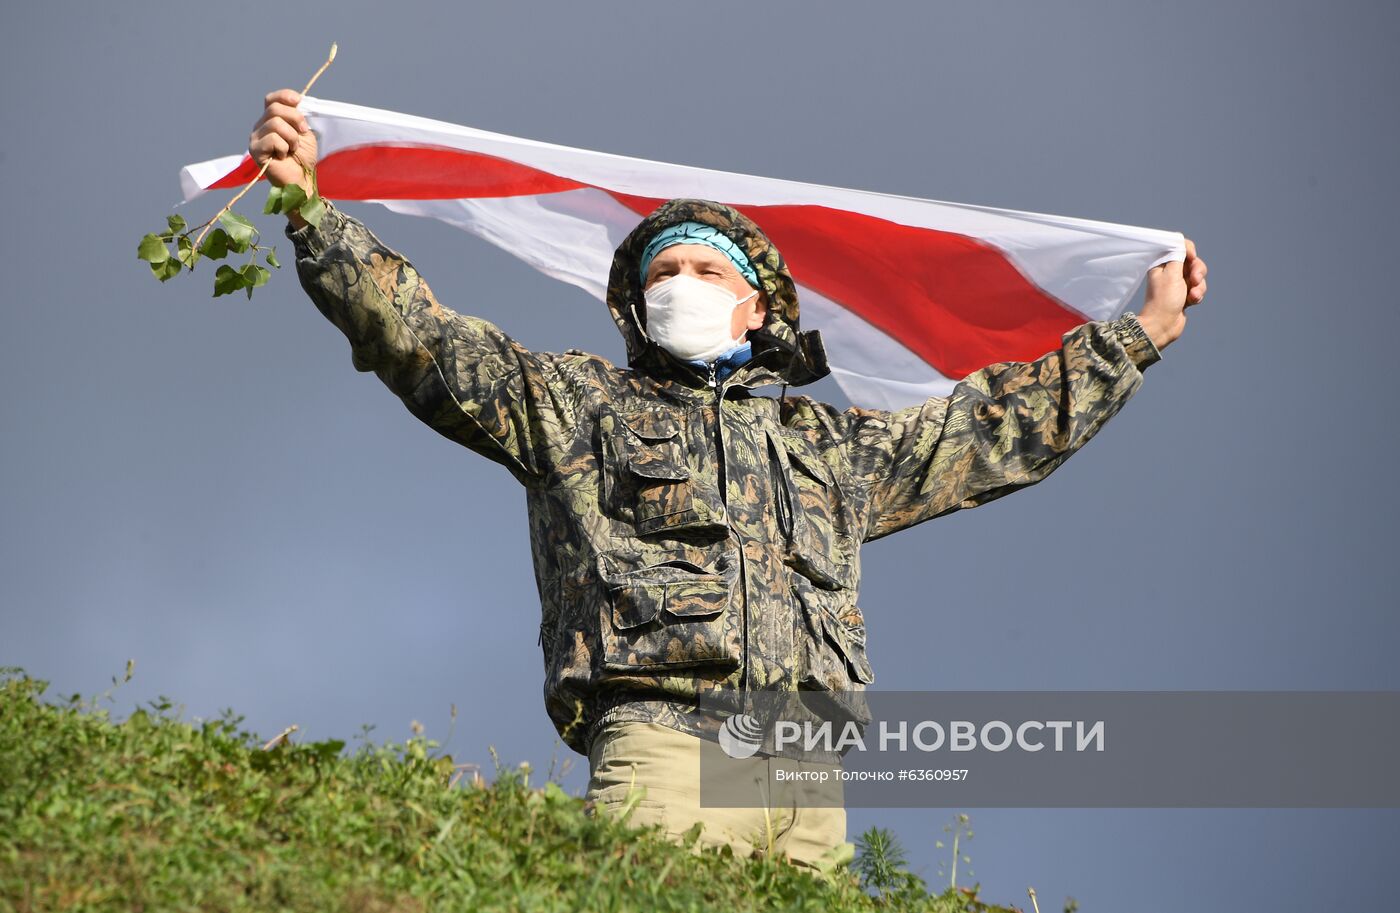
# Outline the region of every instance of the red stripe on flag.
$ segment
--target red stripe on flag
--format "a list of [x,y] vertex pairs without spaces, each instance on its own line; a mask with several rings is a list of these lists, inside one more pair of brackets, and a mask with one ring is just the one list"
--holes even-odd
[[[318,191],[332,199],[447,199],[500,197],[561,192],[590,186],[508,160],[467,151],[438,147],[375,144],[335,150],[317,162]],[[258,169],[247,155],[235,171],[211,185],[211,189],[241,186],[254,178]]]
[[[794,278],[879,328],[948,377],[956,380],[999,360],[1031,360],[1058,346],[1061,335],[1087,319],[1034,285],[996,248],[964,235],[902,225],[879,218],[817,205],[741,205],[737,207],[761,226],[785,256]],[[325,156],[317,165],[319,189],[329,198],[345,200],[490,198],[558,192],[592,187],[519,163],[469,151],[431,147],[374,144],[338,150]],[[599,188],[639,215],[650,213],[663,200],[632,196]],[[247,156],[237,168],[210,188],[242,186],[258,172]]]
[[240,188],[257,176],[259,167],[254,164],[250,156],[245,154],[238,166],[226,175],[209,185],[207,189],[217,189]]

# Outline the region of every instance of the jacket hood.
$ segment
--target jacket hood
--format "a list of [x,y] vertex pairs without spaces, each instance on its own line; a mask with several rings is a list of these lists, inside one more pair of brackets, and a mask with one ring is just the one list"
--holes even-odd
[[605,301],[625,341],[629,366],[659,377],[678,371],[695,371],[645,336],[646,309],[639,272],[641,257],[647,245],[657,232],[679,222],[696,221],[716,227],[745,251],[758,276],[768,307],[764,326],[747,334],[754,350],[751,362],[738,370],[756,385],[763,382],[784,383],[795,386],[818,380],[829,373],[824,348],[818,331],[800,331],[797,288],[778,249],[751,219],[728,205],[697,199],[672,199],[662,204],[639,223],[615,251]]

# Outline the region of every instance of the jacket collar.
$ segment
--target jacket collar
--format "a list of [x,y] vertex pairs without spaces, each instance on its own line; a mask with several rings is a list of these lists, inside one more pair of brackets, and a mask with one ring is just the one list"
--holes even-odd
[[728,376],[752,358],[752,345],[747,340],[721,354],[710,363],[703,360],[688,360],[688,363],[704,371],[708,371],[713,363],[716,378],[721,381],[725,380]]
[[[653,343],[646,348],[634,362],[634,369],[665,387],[703,401],[713,397],[709,365],[703,363],[683,361]],[[773,346],[757,347],[750,345],[748,356],[723,375],[717,370],[715,379],[727,388],[739,386],[748,387],[791,384],[781,367],[791,359],[783,350]]]

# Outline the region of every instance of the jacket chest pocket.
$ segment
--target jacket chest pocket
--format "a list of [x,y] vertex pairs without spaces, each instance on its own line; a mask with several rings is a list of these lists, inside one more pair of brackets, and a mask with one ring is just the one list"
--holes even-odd
[[734,603],[739,567],[737,555],[727,550],[709,561],[701,556],[646,558],[633,551],[623,550],[599,555],[598,564],[601,582],[607,592],[602,623],[602,665],[606,670],[631,672],[658,667],[712,666],[729,669],[737,668],[742,658],[742,629],[740,613]]
[[612,515],[634,525],[638,534],[680,532],[728,535],[727,519],[715,483],[705,475],[694,474],[685,456],[698,443],[689,439],[697,432],[701,433],[700,452],[705,453],[702,428],[691,429],[683,414],[656,412],[625,413],[608,411],[599,422],[603,438],[602,494],[605,508]]
[[787,543],[785,562],[820,588],[834,590],[856,587],[855,563],[857,546],[849,532],[850,524],[843,496],[835,475],[820,455],[816,446],[800,435],[769,432],[770,455],[775,467],[778,522]]

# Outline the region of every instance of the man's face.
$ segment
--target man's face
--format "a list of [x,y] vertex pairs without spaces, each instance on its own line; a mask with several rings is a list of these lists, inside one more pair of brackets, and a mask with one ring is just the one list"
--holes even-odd
[[[677,244],[665,248],[654,257],[649,265],[644,289],[678,274],[683,274],[722,286],[738,299],[751,295],[753,289],[728,257],[706,244]],[[761,328],[766,314],[765,295],[760,294],[735,307],[731,320],[731,337],[740,340],[750,330]]]

